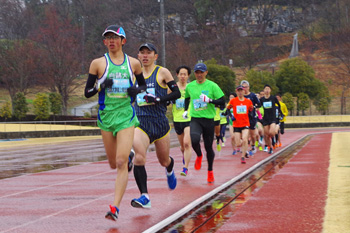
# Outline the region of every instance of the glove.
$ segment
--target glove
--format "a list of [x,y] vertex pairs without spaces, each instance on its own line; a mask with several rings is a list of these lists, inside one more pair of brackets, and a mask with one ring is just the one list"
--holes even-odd
[[211,101],[211,99],[206,95],[202,93],[200,96],[201,101],[208,103],[212,102]]
[[148,93],[146,94],[145,94],[143,98],[144,98],[144,100],[148,103],[158,103],[160,102],[160,98],[153,95],[154,94]]
[[223,116],[227,116],[228,114],[229,109],[228,111],[227,109],[220,114]]
[[133,98],[136,98],[136,96],[139,92],[139,89],[135,86],[131,86],[133,87],[129,87],[127,90],[128,95]]
[[184,111],[183,116],[182,114],[183,119],[188,119],[188,111]]
[[101,89],[108,88],[112,87],[113,83],[113,79],[107,79],[107,78],[103,81],[105,82],[100,83],[99,81],[96,87],[96,88],[99,92]]

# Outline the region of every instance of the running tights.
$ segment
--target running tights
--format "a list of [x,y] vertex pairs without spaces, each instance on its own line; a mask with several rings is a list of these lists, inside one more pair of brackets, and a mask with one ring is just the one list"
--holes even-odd
[[202,150],[201,152],[200,141],[202,133],[203,135],[204,146],[207,154],[208,167],[208,171],[212,171],[213,169],[213,165],[215,154],[213,149],[212,146],[214,138],[214,121],[213,119],[201,118],[196,118],[192,117],[191,119],[190,128],[190,134],[191,138],[192,146],[197,156],[202,156]]

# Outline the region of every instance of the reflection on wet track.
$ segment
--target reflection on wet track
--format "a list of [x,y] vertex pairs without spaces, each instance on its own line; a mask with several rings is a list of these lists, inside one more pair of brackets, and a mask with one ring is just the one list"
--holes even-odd
[[106,160],[105,150],[101,139],[96,140],[70,141],[65,142],[44,144],[40,145],[33,145],[18,147],[8,147],[0,148],[0,179],[8,178],[26,174],[40,172],[77,165],[80,164],[97,161]]
[[266,183],[297,153],[311,138],[313,136],[308,136],[293,146],[280,153],[277,157],[261,166],[245,177],[216,195],[207,201],[198,206],[179,219],[158,232],[170,232],[174,233],[191,232],[215,232],[229,219],[234,215],[236,211],[256,193]]

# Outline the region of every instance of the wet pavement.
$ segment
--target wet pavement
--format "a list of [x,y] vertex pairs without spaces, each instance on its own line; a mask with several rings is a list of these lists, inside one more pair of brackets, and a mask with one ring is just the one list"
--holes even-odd
[[189,213],[158,232],[175,232],[179,233],[194,232],[214,232],[218,229],[238,211],[243,204],[244,204],[270,180],[291,159],[311,138],[310,135],[281,153],[270,161],[254,170],[253,172],[217,194],[207,202],[190,211]]
[[[12,142],[14,143],[27,140],[25,139],[0,140],[0,179],[9,178],[17,176],[51,170],[93,162],[107,160],[102,138],[98,139],[86,140],[76,141],[78,140],[70,141],[68,136],[66,142],[55,142],[55,138],[52,138],[50,143],[31,145],[24,145],[16,147],[2,147],[2,142]],[[172,136],[171,143],[172,146],[178,146],[178,142],[175,133],[171,131]],[[154,151],[154,145],[150,145],[149,151]]]
[[17,176],[45,171],[77,165],[85,163],[106,160],[106,157],[102,141],[102,138],[98,140],[70,141],[58,143],[53,142],[48,144],[23,146],[12,148],[14,147],[1,147],[1,141],[0,144],[0,179],[9,178]]
[[[6,166],[1,166],[2,171],[8,171],[16,167],[28,167],[13,174],[14,177],[0,180],[0,207],[2,214],[0,218],[0,232],[126,232],[130,233],[147,231],[164,220],[171,219],[174,214],[183,210],[188,212],[187,217],[196,216],[196,218],[180,220],[175,226],[184,232],[232,232],[232,229],[241,229],[257,226],[255,233],[260,231],[259,225],[250,224],[259,220],[263,216],[258,215],[257,219],[250,217],[240,217],[241,213],[248,213],[244,210],[254,201],[260,201],[253,197],[259,195],[274,180],[279,168],[275,166],[267,176],[268,180],[257,178],[268,171],[263,169],[252,176],[245,182],[254,183],[247,190],[245,185],[225,190],[209,200],[203,197],[254,166],[268,157],[267,153],[259,152],[244,165],[240,164],[238,156],[231,156],[232,151],[228,141],[220,153],[216,153],[214,167],[215,183],[209,186],[206,180],[207,172],[206,158],[203,158],[202,169],[198,171],[193,170],[194,157],[193,153],[188,176],[184,177],[180,176],[182,155],[178,147],[171,148],[171,154],[175,160],[175,170],[178,180],[178,187],[173,191],[168,191],[163,168],[158,163],[155,153],[151,150],[147,155],[148,187],[153,206],[150,210],[136,209],[130,206],[130,200],[139,196],[136,184],[132,174],[129,174],[129,183],[120,207],[120,215],[117,222],[105,220],[104,215],[113,198],[115,170],[110,170],[107,161],[98,161],[99,156],[105,154],[101,140],[88,140],[84,142],[69,142],[30,146],[22,146],[7,148],[0,146],[1,154],[0,159],[2,163],[10,159]],[[288,130],[282,140],[283,148],[310,133],[333,132],[334,129],[312,130]],[[64,168],[35,173],[29,173],[35,166],[35,160],[38,167],[43,164],[69,164]],[[284,214],[283,203],[273,209],[264,209],[265,217]],[[255,203],[260,206],[272,206],[266,196],[262,203]],[[194,209],[193,202],[203,206],[203,211]],[[289,204],[287,194],[283,194],[283,199]],[[294,163],[295,169],[302,164]],[[85,159],[93,160],[97,162],[86,162]],[[283,191],[276,188],[273,193]],[[318,209],[313,214],[322,220],[317,214]],[[291,221],[296,216],[290,215]],[[284,187],[282,182],[278,188]],[[273,222],[268,224],[274,227]]]

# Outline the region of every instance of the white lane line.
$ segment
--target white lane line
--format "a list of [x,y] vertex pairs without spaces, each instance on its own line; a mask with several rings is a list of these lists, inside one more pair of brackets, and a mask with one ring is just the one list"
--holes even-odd
[[293,146],[297,143],[305,138],[310,135],[306,135],[284,148],[272,155],[268,157],[256,164],[230,180],[218,187],[206,194],[197,199],[178,211],[172,215],[156,224],[150,228],[142,232],[145,233],[153,233],[159,231],[176,220],[183,216],[198,205],[204,202],[223,190],[233,184],[265,163],[273,159],[283,152],[287,149]]
[[[92,200],[87,201],[82,203],[56,212],[48,215],[46,215],[35,220],[24,223],[24,224],[13,227],[4,231],[1,231],[1,233],[3,233],[15,230],[38,222],[49,218],[63,213],[89,204],[96,201],[101,200],[110,196],[114,196],[114,192],[107,194],[99,197]],[[164,178],[156,178],[151,180],[147,182],[150,183],[151,183],[154,181],[159,180]],[[135,185],[130,187],[127,187],[127,190],[132,189],[138,187]]]
[[114,171],[107,171],[105,172],[104,172],[88,176],[81,177],[76,179],[69,180],[62,182],[56,183],[49,185],[48,185],[38,188],[31,189],[23,191],[10,194],[3,196],[0,197],[0,199],[1,199],[13,196],[19,195],[25,193],[31,192],[48,188],[55,186],[56,186],[73,182],[80,180],[86,179],[97,176],[109,173]]

